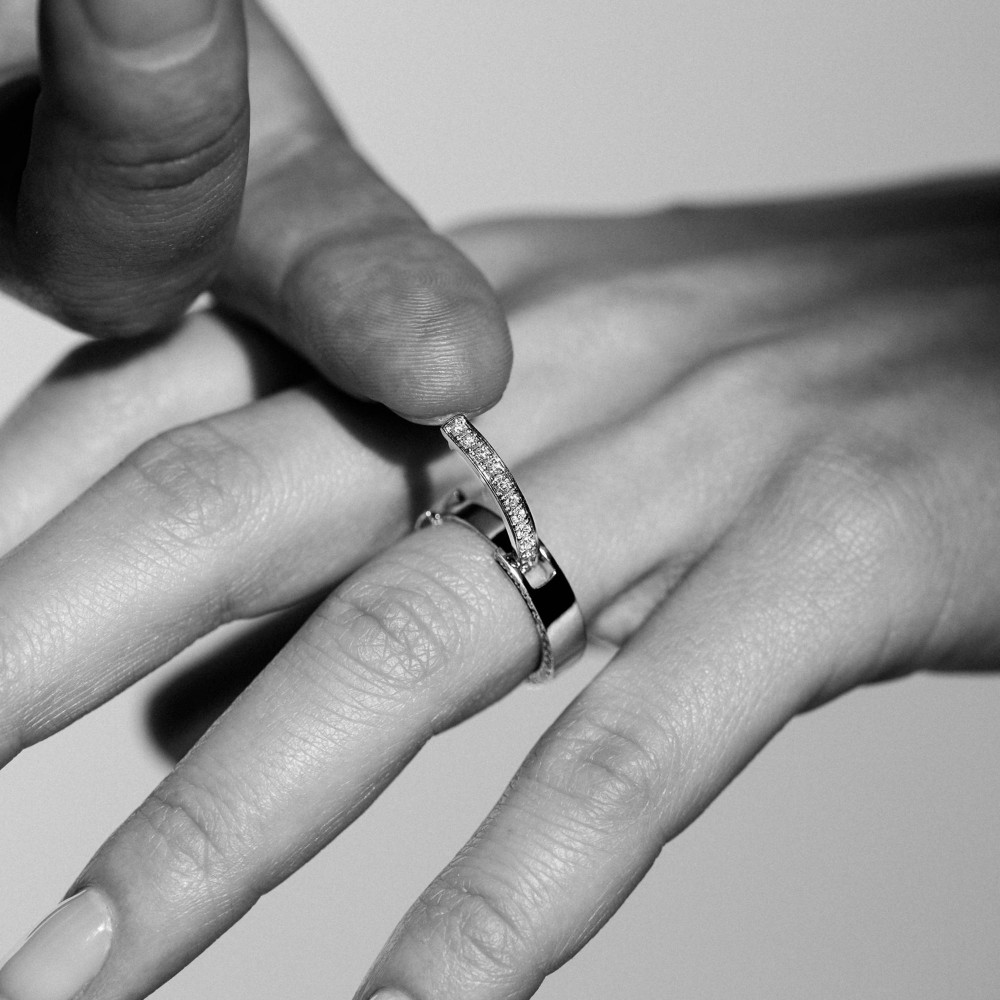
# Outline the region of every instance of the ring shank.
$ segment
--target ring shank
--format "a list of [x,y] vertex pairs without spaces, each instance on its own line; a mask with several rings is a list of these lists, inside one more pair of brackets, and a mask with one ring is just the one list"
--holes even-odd
[[586,649],[586,634],[583,616],[569,583],[550,553],[539,540],[539,573],[525,573],[520,569],[503,519],[489,508],[467,499],[459,490],[440,510],[426,511],[417,522],[417,529],[452,521],[474,531],[493,545],[498,563],[520,592],[534,621],[542,647],[539,665],[528,678],[532,682],[548,681],[578,659]]

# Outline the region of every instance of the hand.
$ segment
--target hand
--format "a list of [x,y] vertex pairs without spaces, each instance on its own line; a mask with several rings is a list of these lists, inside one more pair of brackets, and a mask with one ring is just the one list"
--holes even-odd
[[[546,733],[474,838],[407,914],[358,995],[390,986],[414,998],[527,997],[610,917],[668,840],[692,821],[785,721],[853,686],[918,668],[996,666],[999,545],[995,496],[1000,459],[998,182],[976,180],[847,198],[662,213],[642,218],[521,220],[469,229],[459,240],[497,286],[509,312],[519,357],[506,400],[479,424],[515,467],[545,540],[572,581],[594,634],[621,644],[621,651]],[[42,968],[59,965],[67,999],[93,979],[84,1000],[141,996],[156,987],[353,820],[431,736],[502,696],[534,667],[537,639],[521,600],[474,535],[446,526],[406,537],[352,574],[95,857],[77,882],[72,921],[49,925],[0,974],[0,994],[22,1000]],[[88,710],[219,622],[307,600],[406,527],[407,507],[449,487],[459,474],[414,427],[394,452],[388,422],[333,393],[292,387],[244,409],[160,434],[9,555],[0,568],[6,698],[0,729],[9,756]],[[63,405],[94,413],[97,399],[157,398],[162,376],[145,356],[50,382],[8,430],[5,446],[27,475],[48,461],[52,509],[72,494],[53,456],[76,451],[85,432],[56,419]],[[193,345],[216,344],[219,370],[246,371],[253,343],[202,318],[163,348],[174,372]],[[92,462],[106,467],[133,442],[115,439]],[[161,404],[146,432],[170,427],[178,413]],[[353,429],[387,436],[364,446]]]
[[[69,325],[97,336],[123,337],[172,327],[196,295],[210,286],[224,304],[281,335],[334,383],[360,398],[378,401],[413,419],[434,422],[451,412],[486,410],[500,397],[510,369],[510,346],[501,311],[482,276],[452,245],[429,230],[419,217],[358,155],[291,50],[255,3],[241,0],[196,0],[167,4],[151,0],[6,0],[0,9],[0,120],[5,138],[0,161],[0,280],[5,288]],[[41,56],[36,52],[35,8],[40,16]]]

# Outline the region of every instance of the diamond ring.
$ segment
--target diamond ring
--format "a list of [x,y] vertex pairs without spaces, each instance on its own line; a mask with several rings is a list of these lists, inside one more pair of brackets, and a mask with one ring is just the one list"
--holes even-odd
[[539,560],[539,542],[536,528],[525,499],[513,476],[494,448],[464,415],[457,415],[442,426],[441,431],[451,447],[466,459],[495,498],[514,551],[516,564],[522,572],[529,572]]
[[451,446],[466,458],[495,498],[500,514],[467,498],[457,489],[441,507],[426,511],[416,522],[417,529],[449,522],[459,524],[475,532],[492,544],[496,561],[517,589],[531,616],[541,645],[539,663],[528,679],[535,682],[549,679],[581,656],[586,646],[585,622],[571,586],[550,553],[541,541],[524,497],[509,470],[492,447],[465,416],[456,416],[442,427],[442,432]]

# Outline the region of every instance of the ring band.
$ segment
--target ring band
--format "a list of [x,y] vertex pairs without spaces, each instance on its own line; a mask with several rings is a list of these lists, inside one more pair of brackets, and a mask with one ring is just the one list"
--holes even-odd
[[450,446],[463,455],[495,498],[500,514],[467,498],[461,490],[456,490],[440,508],[426,511],[416,522],[417,529],[452,521],[474,531],[492,544],[496,561],[518,590],[532,618],[541,646],[539,663],[528,679],[535,683],[550,679],[581,656],[586,648],[586,633],[583,615],[569,582],[539,537],[527,503],[512,474],[489,443],[464,415],[458,415],[447,422],[441,429]]
[[541,649],[538,665],[527,679],[535,683],[550,680],[582,655],[586,646],[586,636],[583,616],[571,587],[556,562],[540,540],[538,544],[543,580],[535,579],[523,573],[516,563],[504,522],[495,512],[476,502],[467,500],[463,492],[457,489],[440,509],[426,511],[416,522],[417,529],[448,523],[457,523],[483,537],[493,545],[495,560],[518,590],[531,616],[539,637]]
[[525,499],[513,476],[494,448],[463,414],[452,418],[441,427],[441,431],[452,449],[458,451],[472,467],[494,497],[513,546],[515,562],[523,573],[529,572],[539,560],[539,543],[537,531]]

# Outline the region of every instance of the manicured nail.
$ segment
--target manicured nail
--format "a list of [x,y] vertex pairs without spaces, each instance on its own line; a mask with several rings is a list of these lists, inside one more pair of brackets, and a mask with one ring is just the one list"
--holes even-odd
[[392,988],[378,990],[369,1000],[412,1000],[409,996],[400,990]]
[[71,1000],[95,978],[106,960],[111,944],[112,924],[110,907],[100,892],[91,887],[66,900],[38,925],[25,942],[0,969],[0,997],[4,1000]]
[[84,10],[96,31],[109,43],[117,47],[134,48],[156,45],[209,26],[215,18],[218,0],[106,0],[80,0]]

